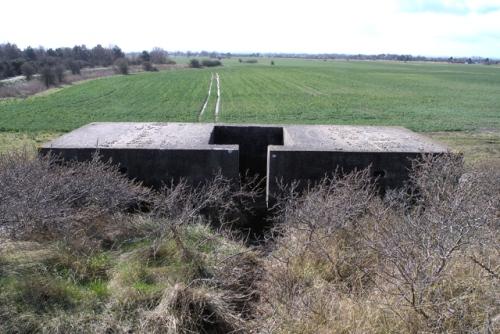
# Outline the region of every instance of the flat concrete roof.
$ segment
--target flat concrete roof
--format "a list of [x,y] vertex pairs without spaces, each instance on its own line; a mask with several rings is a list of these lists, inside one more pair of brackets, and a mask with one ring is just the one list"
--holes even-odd
[[292,125],[284,127],[285,133],[285,144],[283,149],[290,149],[305,148],[309,150],[318,150],[356,152],[426,152],[433,153],[446,152],[448,147],[402,127],[386,126],[362,126],[340,125],[316,125],[312,126],[306,125]]
[[47,143],[42,146],[44,148],[107,148],[124,149],[128,148],[157,149],[188,149],[205,148],[214,146],[228,148],[237,148],[237,145],[209,145],[210,136],[213,130],[213,124],[199,123],[162,123],[140,122],[99,122],[97,123],[91,123],[70,132]]
[[103,122],[101,123],[91,123],[73,131],[45,144],[43,148],[108,148],[123,149],[128,148],[141,149],[232,149],[238,147],[234,145],[226,145],[210,144],[211,137],[214,127],[278,127],[283,128],[283,146],[277,146],[273,145],[273,149],[289,150],[333,151],[356,152],[378,152],[441,153],[450,150],[445,145],[435,142],[428,138],[401,127],[381,126],[320,125],[284,125],[262,124],[198,123],[146,123],[124,122]]

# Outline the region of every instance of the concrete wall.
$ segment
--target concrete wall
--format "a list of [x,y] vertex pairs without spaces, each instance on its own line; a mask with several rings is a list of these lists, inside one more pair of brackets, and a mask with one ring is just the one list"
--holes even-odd
[[283,145],[283,127],[259,126],[219,126],[215,125],[210,140],[210,144],[218,145],[223,144],[237,144],[239,147],[239,164],[240,174],[243,175],[248,172],[248,174],[253,175],[257,174],[262,177],[266,177],[267,153],[267,149],[269,145]]
[[268,201],[271,201],[279,193],[278,182],[280,180],[289,185],[293,181],[299,181],[299,190],[310,183],[314,183],[326,176],[330,176],[338,169],[346,173],[356,169],[360,170],[371,166],[371,170],[373,178],[378,177],[378,183],[382,190],[401,186],[408,177],[408,171],[411,166],[411,160],[421,156],[417,153],[375,152],[354,152],[297,150],[289,149],[284,149],[278,146],[270,146],[268,150],[267,183],[267,189]]
[[[164,183],[177,182],[183,177],[192,184],[196,184],[209,180],[219,171],[227,178],[236,179],[239,174],[239,152],[236,145],[226,149],[172,149],[168,150],[154,149],[100,149],[99,154],[104,162],[112,159],[113,163],[118,163],[121,171],[130,177],[142,181],[146,186],[159,187]],[[39,153],[44,154],[51,153],[66,160],[88,161],[97,150],[86,148],[65,148],[61,149],[55,148],[42,148]]]

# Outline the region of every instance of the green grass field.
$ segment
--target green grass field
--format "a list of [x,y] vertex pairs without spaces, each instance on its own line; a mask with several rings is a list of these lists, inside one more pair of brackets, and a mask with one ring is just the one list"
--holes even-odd
[[275,67],[229,67],[221,73],[222,91],[222,120],[234,122],[287,122],[390,125],[401,125],[417,131],[435,131],[468,130],[484,127],[500,127],[500,70],[483,67],[470,67],[455,65],[417,64],[396,64],[361,62],[291,62],[285,66],[278,61]]
[[[239,63],[237,59],[223,60],[224,67],[205,69],[185,69],[111,77],[86,82],[38,96],[0,101],[0,130],[4,139],[6,132],[45,138],[47,134],[66,132],[93,121],[181,121],[196,122],[207,93],[212,72],[219,72],[221,80],[221,105],[219,122],[349,124],[378,125],[401,125],[420,132],[479,131],[500,129],[500,68],[477,65],[335,61],[275,59],[275,66],[270,66],[270,59],[260,59],[258,64]],[[216,97],[215,83],[202,121],[213,122]]]
[[210,73],[205,71],[193,71],[182,70],[154,73],[144,73],[126,76],[117,76],[93,80],[57,91],[51,94],[31,97],[23,100],[8,100],[0,103],[0,131],[36,131],[59,132],[68,131],[87,123],[95,121],[155,121],[194,120],[193,116],[199,111],[201,102],[206,94]]

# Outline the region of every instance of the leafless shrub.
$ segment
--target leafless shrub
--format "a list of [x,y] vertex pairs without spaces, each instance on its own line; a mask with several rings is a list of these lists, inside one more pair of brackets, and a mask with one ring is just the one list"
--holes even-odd
[[[261,188],[257,181],[246,184],[235,184],[219,175],[206,184],[191,188],[186,182],[166,186],[157,195],[126,179],[111,164],[98,162],[56,164],[54,157],[31,158],[25,153],[0,155],[0,231],[8,231],[11,238],[48,239],[70,239],[71,244],[87,239],[117,241],[124,232],[135,239],[130,248],[119,249],[113,261],[90,263],[80,259],[78,252],[59,252],[57,246],[32,249],[45,267],[61,266],[70,272],[69,279],[82,283],[104,279],[110,292],[101,317],[88,308],[81,316],[64,309],[68,300],[79,310],[78,301],[51,289],[61,315],[34,315],[28,324],[29,314],[15,314],[12,301],[17,290],[10,288],[11,298],[0,291],[0,322],[10,323],[0,328],[36,330],[40,328],[53,332],[92,331],[179,333],[258,332],[268,333],[425,332],[496,332],[499,326],[499,228],[500,176],[496,167],[465,168],[457,156],[426,156],[415,162],[408,186],[380,198],[367,170],[327,178],[300,196],[292,185],[277,207],[276,225],[267,258],[241,242],[235,242],[225,225],[237,222],[239,214],[261,196]],[[24,255],[13,259],[13,252],[21,253],[20,242],[4,243],[0,239],[0,250],[11,247],[8,252],[0,252],[0,277],[27,267]],[[139,201],[146,201],[150,211],[130,214],[126,211]],[[41,271],[41,280],[23,288],[30,291],[51,281],[47,271]],[[33,304],[43,304],[37,291],[25,296]],[[181,265],[182,278],[172,274]],[[207,223],[221,228],[215,232]]]
[[[333,233],[338,230],[344,228],[351,223],[356,221],[356,218],[365,213],[368,205],[375,195],[375,187],[370,177],[370,172],[368,168],[360,171],[355,171],[345,176],[335,175],[332,177],[327,177],[298,197],[292,188],[289,196],[282,199],[282,203],[277,205],[281,208],[278,213],[278,219],[283,221],[287,226],[287,228],[298,229],[313,231],[317,229],[326,229],[326,232]],[[318,210],[319,206],[323,210]]]
[[[390,327],[407,332],[429,331],[473,332],[481,330],[487,331],[498,326],[498,282],[499,172],[493,168],[467,170],[458,156],[445,155],[441,156],[425,156],[414,162],[409,184],[403,189],[391,192],[383,199],[376,195],[365,172],[348,175],[343,179],[321,184],[299,197],[291,192],[282,209],[282,223],[278,229],[276,247],[267,263],[260,295],[266,296],[260,309],[270,318],[266,325],[274,326],[277,332],[316,332],[329,328],[359,328],[359,320],[353,321],[353,315],[363,310],[373,317],[362,331],[387,331]],[[344,315],[346,305],[352,305],[351,314]],[[317,294],[329,296],[323,299]]]
[[289,197],[283,198],[278,213],[278,223],[274,230],[277,237],[277,246],[280,250],[279,260],[286,263],[293,263],[293,267],[300,268],[310,260],[321,264],[322,269],[316,273],[350,291],[358,289],[369,280],[368,268],[373,264],[373,257],[362,249],[359,243],[359,219],[366,214],[370,204],[376,196],[375,186],[370,177],[369,168],[342,176],[338,175],[330,178],[326,178],[318,184],[299,197],[293,191],[289,192]]
[[220,174],[216,174],[212,180],[196,187],[189,185],[186,180],[166,185],[152,198],[151,211],[150,215],[154,218],[149,220],[140,228],[145,235],[153,241],[153,251],[155,255],[165,238],[173,238],[178,246],[183,252],[183,257],[189,261],[196,262],[197,254],[193,254],[184,244],[179,232],[179,227],[187,224],[208,223],[215,227],[228,229],[238,222],[243,210],[250,210],[252,203],[262,192],[258,178],[251,178],[244,183],[235,184],[233,180],[226,179]]
[[408,188],[400,190],[399,194],[388,199],[387,205],[391,208],[391,212],[378,210],[375,214],[373,229],[367,235],[368,246],[373,248],[384,262],[379,273],[381,278],[389,284],[383,287],[390,287],[410,307],[427,321],[428,325],[435,330],[442,330],[447,318],[454,316],[454,312],[444,306],[452,302],[442,298],[442,292],[438,291],[451,266],[473,247],[477,245],[485,235],[485,228],[499,222],[494,213],[498,208],[498,196],[494,196],[486,190],[491,186],[498,187],[498,179],[495,185],[488,185],[482,182],[482,176],[476,172],[465,173],[460,156],[425,156],[422,160],[415,161]]
[[78,230],[83,229],[94,219],[127,210],[139,202],[148,199],[149,190],[129,180],[119,172],[117,167],[109,163],[100,162],[96,155],[92,161],[81,163],[71,162],[64,164],[56,163],[55,157],[51,156],[33,158],[25,152],[4,153],[0,158],[0,227],[8,232],[12,238],[50,238],[54,236],[65,236],[71,238]]

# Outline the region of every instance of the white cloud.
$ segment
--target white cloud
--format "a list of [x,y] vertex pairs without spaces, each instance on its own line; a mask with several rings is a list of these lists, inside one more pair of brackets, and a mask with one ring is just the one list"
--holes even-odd
[[[0,24],[0,42],[14,41],[22,47],[43,45],[48,47],[69,46],[76,44],[116,44],[128,51],[147,49],[158,46],[171,50],[199,50],[244,51],[370,53],[405,53],[429,55],[436,55],[500,57],[500,41],[494,37],[500,33],[500,11],[489,10],[500,4],[500,0],[486,1],[481,0],[447,1],[437,1],[444,6],[455,10],[405,10],[409,0],[363,1],[294,0],[286,1],[255,0],[251,1],[227,0],[210,2],[201,0],[181,1],[101,1],[25,0],[23,3],[8,1],[1,5],[4,13],[19,13],[19,15],[3,15]],[[467,12],[457,13],[457,8],[466,8]],[[422,7],[430,1],[420,1]]]

